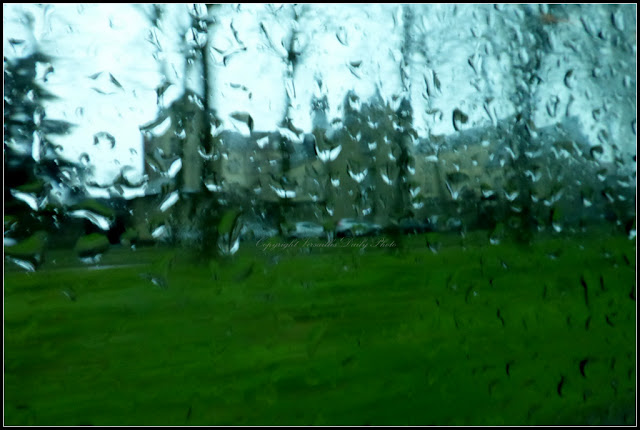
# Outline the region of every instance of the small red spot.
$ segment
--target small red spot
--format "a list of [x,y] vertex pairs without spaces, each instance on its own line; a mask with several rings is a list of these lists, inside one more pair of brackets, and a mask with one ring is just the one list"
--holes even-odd
[[563,19],[559,18],[552,14],[548,13],[542,13],[540,16],[541,21],[542,19],[543,24],[557,24],[563,22],[568,22],[568,19]]

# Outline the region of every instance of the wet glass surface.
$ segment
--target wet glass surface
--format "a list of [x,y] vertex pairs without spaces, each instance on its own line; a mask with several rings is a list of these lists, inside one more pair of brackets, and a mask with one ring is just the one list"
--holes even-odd
[[636,5],[343,5],[241,4],[237,5],[3,4],[4,100],[5,417],[11,425],[290,425],[438,424],[448,425],[635,424],[636,65]]

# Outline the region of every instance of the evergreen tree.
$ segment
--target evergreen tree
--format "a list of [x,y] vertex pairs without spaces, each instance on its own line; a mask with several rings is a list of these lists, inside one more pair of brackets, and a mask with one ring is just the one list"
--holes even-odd
[[[57,98],[43,87],[47,74],[53,72],[52,58],[42,53],[35,52],[22,58],[10,59],[4,58],[4,185],[5,215],[15,216],[20,219],[13,233],[19,236],[31,234],[34,230],[51,228],[53,211],[56,205],[65,205],[71,200],[81,198],[84,194],[82,186],[87,173],[87,168],[79,163],[69,161],[61,157],[58,152],[60,148],[51,141],[53,137],[68,134],[72,129],[73,125],[65,121],[46,118],[45,102]],[[37,75],[37,70],[45,70],[43,77]]]

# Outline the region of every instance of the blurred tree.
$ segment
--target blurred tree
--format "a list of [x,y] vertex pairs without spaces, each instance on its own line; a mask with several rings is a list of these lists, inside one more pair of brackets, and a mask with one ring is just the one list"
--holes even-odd
[[191,196],[191,207],[189,213],[190,218],[196,220],[196,224],[200,234],[200,251],[202,256],[206,257],[221,252],[225,254],[227,250],[224,245],[221,249],[219,243],[221,239],[218,227],[223,220],[224,210],[224,205],[218,197],[207,192],[204,188],[205,181],[217,187],[221,184],[221,141],[212,136],[212,126],[218,127],[220,122],[212,106],[212,90],[215,86],[212,75],[211,36],[215,22],[215,11],[220,5],[207,4],[205,9],[195,4],[190,14],[191,19],[192,47],[191,53],[199,65],[202,78],[202,92],[201,107],[192,119],[195,127],[191,136],[195,143],[192,147],[190,156],[202,166],[197,182],[197,192]]
[[[332,154],[338,155],[338,151],[342,149],[336,149],[337,145],[328,138],[327,134],[330,129],[330,125],[327,116],[329,105],[327,95],[321,97],[317,96],[312,97],[311,102],[312,132],[315,156],[322,161],[324,167],[317,172],[317,180],[321,185],[324,197],[320,203],[322,206],[319,211],[322,215],[325,231],[331,236],[335,227],[335,210],[337,197],[336,188],[332,185],[331,178],[337,175],[335,164],[335,159]],[[323,89],[322,79],[318,78],[316,80],[319,89]]]
[[539,13],[532,5],[523,5],[513,8],[512,15],[519,25],[505,27],[515,33],[510,39],[509,50],[511,57],[515,92],[511,93],[511,101],[516,112],[515,117],[505,125],[498,125],[499,136],[504,136],[504,145],[511,149],[512,156],[509,161],[509,169],[505,169],[506,173],[504,188],[505,195],[516,197],[502,201],[510,207],[509,219],[506,225],[510,228],[516,240],[523,242],[529,242],[536,227],[532,204],[532,182],[527,172],[533,170],[533,161],[531,155],[539,142],[536,138],[534,119],[537,90],[542,82],[541,73],[542,58],[549,49],[549,37],[539,18]]
[[83,197],[84,191],[83,185],[88,172],[87,167],[79,163],[69,161],[61,157],[59,150],[63,149],[53,142],[51,138],[69,133],[74,125],[65,121],[49,119],[46,115],[45,102],[57,98],[43,87],[48,75],[54,71],[51,57],[37,51],[24,57],[12,59],[4,58],[4,188],[5,214],[19,217],[19,222],[14,225],[13,237],[28,235],[38,229],[50,229],[56,226],[56,207],[64,206]]
[[[174,241],[182,241],[189,246],[197,242],[200,255],[207,257],[216,253],[218,238],[218,225],[221,220],[225,199],[221,190],[221,140],[212,135],[212,129],[219,126],[220,122],[212,106],[215,84],[213,77],[211,37],[216,21],[214,15],[219,5],[187,5],[188,25],[178,29],[177,37],[184,56],[184,69],[181,75],[184,93],[167,108],[161,107],[158,120],[153,122],[148,128],[162,123],[165,118],[170,118],[171,126],[167,133],[149,139],[146,156],[155,156],[154,146],[165,145],[164,152],[170,161],[177,157],[182,161],[182,168],[173,181],[163,186],[163,193],[167,195],[173,192],[179,192],[179,203],[171,207],[165,217],[170,226]],[[161,41],[163,21],[173,18],[166,5],[150,5],[143,8],[151,25],[149,42],[161,53],[164,49]],[[175,84],[169,77],[167,63],[158,62],[164,77],[157,89],[158,103],[162,106],[164,94],[170,86]]]
[[[398,98],[399,102],[393,116],[393,126],[392,141],[396,147],[392,150],[397,166],[397,175],[395,179],[396,190],[393,208],[392,224],[398,226],[403,219],[412,219],[414,215],[411,203],[412,175],[412,165],[416,166],[412,161],[412,154],[413,140],[418,137],[413,125],[413,110],[411,96],[411,71],[412,65],[411,58],[414,52],[414,36],[413,32],[414,20],[414,12],[411,5],[402,5],[402,35],[400,73],[402,92]],[[395,240],[398,246],[402,245],[401,237],[396,233]]]
[[293,4],[283,10],[269,6],[274,16],[285,13],[291,25],[281,44],[283,50],[274,42],[265,25],[261,21],[260,28],[263,36],[271,50],[274,54],[281,58],[285,66],[284,77],[284,107],[283,116],[278,125],[281,130],[278,137],[278,146],[281,157],[280,163],[281,169],[278,185],[284,197],[280,198],[280,206],[276,216],[279,233],[284,236],[288,227],[287,219],[292,210],[292,201],[290,197],[296,193],[296,185],[290,177],[291,163],[294,147],[291,137],[296,135],[296,140],[302,135],[302,130],[297,128],[293,123],[291,111],[293,101],[296,97],[295,78],[296,72],[307,47],[301,43],[300,30],[301,21],[309,5],[299,5]]

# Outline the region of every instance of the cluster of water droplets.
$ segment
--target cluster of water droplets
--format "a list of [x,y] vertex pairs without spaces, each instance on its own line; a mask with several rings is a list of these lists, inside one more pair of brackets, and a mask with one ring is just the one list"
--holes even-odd
[[[43,251],[51,241],[71,245],[82,260],[93,265],[110,246],[168,243],[196,244],[204,251],[235,255],[242,241],[275,235],[332,237],[350,219],[391,232],[487,229],[490,244],[497,244],[519,230],[559,233],[578,230],[590,222],[610,222],[634,235],[635,146],[629,144],[636,136],[633,28],[635,24],[622,6],[528,5],[481,6],[394,5],[347,10],[350,19],[337,22],[311,4],[250,9],[201,5],[140,7],[154,70],[135,79],[112,63],[86,67],[77,87],[91,96],[76,98],[56,91],[69,69],[59,58],[44,51],[56,46],[32,25],[51,18],[36,6],[24,9],[21,34],[4,38],[11,53],[5,63],[5,165],[10,173],[6,188],[5,255],[24,270],[35,270],[44,260]],[[375,13],[387,17],[383,38],[365,25]],[[261,81],[240,72],[240,65],[253,61]],[[146,111],[145,120],[123,131],[129,117]],[[277,88],[277,96],[265,93],[265,87]],[[81,100],[69,108],[64,99]]]

